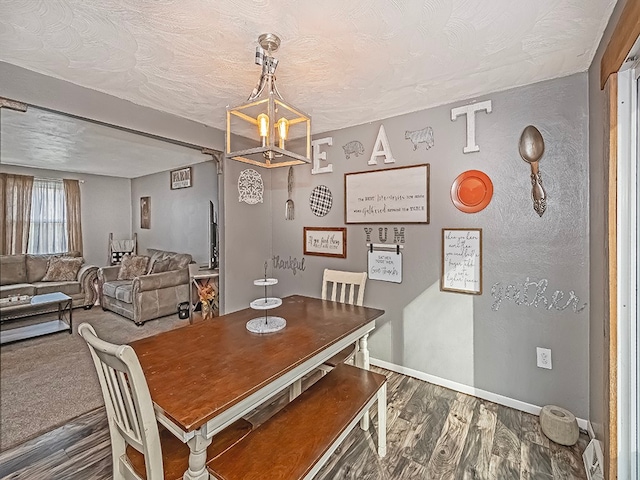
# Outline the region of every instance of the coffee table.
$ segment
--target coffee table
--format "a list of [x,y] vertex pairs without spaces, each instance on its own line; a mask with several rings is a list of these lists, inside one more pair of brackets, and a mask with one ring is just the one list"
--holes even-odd
[[[6,344],[30,338],[66,331],[72,334],[72,306],[73,300],[69,295],[59,292],[37,295],[32,296],[30,303],[24,306],[39,307],[56,304],[58,305],[58,319],[50,320],[31,325],[10,329],[0,331],[0,345]],[[64,322],[65,317],[68,317],[68,322]]]

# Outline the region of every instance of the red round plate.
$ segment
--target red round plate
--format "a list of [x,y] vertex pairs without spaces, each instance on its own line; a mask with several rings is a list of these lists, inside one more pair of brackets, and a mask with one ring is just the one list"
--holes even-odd
[[466,213],[475,213],[480,211],[486,207],[490,202],[493,194],[493,186],[489,177],[484,173],[478,170],[469,170],[459,175],[452,184],[451,191],[451,198],[454,205],[460,210]]

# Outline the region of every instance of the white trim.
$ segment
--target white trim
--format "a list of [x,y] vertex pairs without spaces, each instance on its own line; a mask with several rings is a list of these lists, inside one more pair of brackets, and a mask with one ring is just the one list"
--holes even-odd
[[617,122],[618,127],[617,216],[617,276],[618,294],[617,301],[618,323],[618,353],[617,357],[618,381],[617,389],[618,433],[618,475],[620,480],[639,479],[637,460],[638,441],[636,431],[638,425],[637,408],[637,340],[638,297],[637,292],[638,260],[637,241],[638,218],[637,197],[638,189],[637,130],[638,126],[637,87],[636,72],[633,67],[621,69],[618,75]]
[[[406,375],[462,393],[473,396],[528,413],[539,416],[542,407],[501,395],[459,383],[402,366],[374,358],[370,358],[370,364],[402,374]],[[584,430],[588,429],[588,421],[581,418],[577,418],[578,426]]]

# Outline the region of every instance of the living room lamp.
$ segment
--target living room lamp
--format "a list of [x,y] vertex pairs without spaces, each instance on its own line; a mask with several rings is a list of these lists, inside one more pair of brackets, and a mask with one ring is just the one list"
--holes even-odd
[[260,36],[258,40],[260,45],[256,50],[255,63],[263,67],[259,82],[245,103],[236,107],[227,107],[226,124],[226,157],[254,165],[269,168],[311,163],[311,118],[300,110],[285,102],[277,89],[275,73],[278,62],[272,55],[280,45],[280,39],[276,35],[268,33]]

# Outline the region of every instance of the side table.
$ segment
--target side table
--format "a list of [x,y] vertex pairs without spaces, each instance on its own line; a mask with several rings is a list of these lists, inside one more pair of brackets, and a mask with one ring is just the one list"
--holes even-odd
[[190,288],[190,297],[189,314],[190,323],[193,323],[194,319],[194,313],[200,304],[198,293],[198,289],[208,285],[212,285],[215,293],[215,297],[213,303],[213,310],[214,316],[219,316],[219,285],[218,281],[219,275],[219,269],[213,269],[203,268],[195,264],[189,264]]

